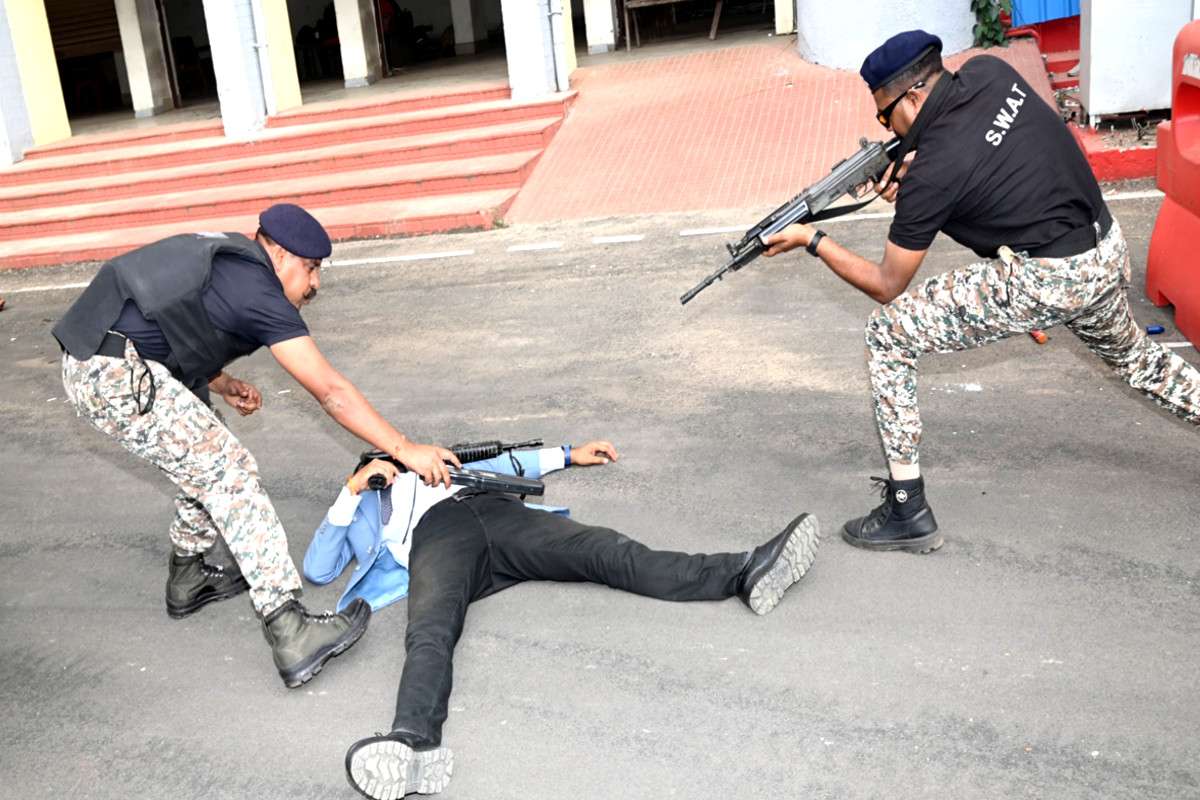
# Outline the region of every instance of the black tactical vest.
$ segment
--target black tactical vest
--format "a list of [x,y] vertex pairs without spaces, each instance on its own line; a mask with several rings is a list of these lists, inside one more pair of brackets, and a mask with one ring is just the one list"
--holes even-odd
[[235,339],[213,326],[201,298],[210,283],[213,258],[219,253],[228,253],[274,269],[261,245],[239,233],[211,234],[181,234],[142,247],[107,262],[51,331],[65,350],[78,360],[92,358],[129,299],[134,302],[143,315],[160,327],[171,350],[171,359],[165,364],[174,376],[194,391],[205,391],[208,383],[236,354]]

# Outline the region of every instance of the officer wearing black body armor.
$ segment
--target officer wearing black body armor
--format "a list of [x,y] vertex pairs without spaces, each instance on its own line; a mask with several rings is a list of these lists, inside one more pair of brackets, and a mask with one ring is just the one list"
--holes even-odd
[[[233,233],[184,234],[142,247],[107,263],[52,330],[63,349],[63,384],[77,412],[132,453],[154,464],[178,486],[166,598],[167,612],[182,619],[207,604],[248,591],[285,684],[294,688],[314,677],[328,659],[347,650],[366,630],[371,608],[361,600],[338,614],[310,615],[294,597],[302,582],[288,553],[286,535],[260,482],[256,462],[208,403],[214,392],[244,416],[261,408],[262,396],[254,386],[224,373],[225,365],[264,346],[339,424],[374,447],[386,451],[431,485],[450,482],[445,462],[458,463],[448,449],[412,443],[380,416],[353,384],[334,369],[317,348],[299,312],[319,291],[321,261],[332,252],[329,237],[318,221],[298,205],[280,204],[263,211],[255,239]],[[206,562],[204,555],[220,535],[237,563],[233,572]]]

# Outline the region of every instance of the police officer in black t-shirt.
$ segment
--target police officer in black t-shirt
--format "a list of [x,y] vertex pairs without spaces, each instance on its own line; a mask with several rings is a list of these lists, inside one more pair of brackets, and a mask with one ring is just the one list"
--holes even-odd
[[[897,207],[880,263],[856,255],[809,225],[794,225],[772,238],[767,256],[803,247],[845,280],[883,305],[871,314],[866,332],[876,417],[889,467],[880,507],[845,524],[843,539],[867,549],[930,552],[944,543],[926,497],[918,460],[921,427],[916,398],[917,361],[922,354],[964,349],[1062,323],[1134,387],[1183,418],[1200,423],[1200,373],[1181,358],[1148,339],[1131,316],[1126,295],[1130,269],[1127,246],[1083,154],[1058,115],[1007,63],[986,54],[970,58],[956,74],[942,69],[940,39],[918,29],[893,36],[866,58],[860,71],[874,98],[879,123],[904,138],[900,152],[916,154],[879,188]],[[927,280],[911,291],[905,292],[939,230],[974,251],[983,261]]]
[[[190,234],[171,237],[118,257],[105,264],[52,331],[63,348],[63,383],[77,412],[132,453],[154,464],[180,488],[170,534],[173,546],[166,592],[167,613],[176,619],[188,616],[207,604],[248,591],[286,686],[295,688],[313,677],[328,659],[350,648],[366,630],[371,608],[360,601],[339,614],[310,615],[294,597],[302,583],[288,552],[286,535],[259,480],[256,462],[207,403],[213,391],[244,416],[256,412],[263,403],[257,388],[224,372],[226,363],[267,346],[278,363],[318,400],[325,412],[359,438],[391,454],[429,484],[450,485],[446,462],[458,463],[450,450],[411,442],[381,417],[353,384],[332,367],[317,348],[299,312],[318,293],[321,261],[332,252],[329,237],[317,220],[297,205],[279,204],[264,211],[254,240],[239,234]],[[238,569],[227,572],[203,557],[220,535],[228,545]]]

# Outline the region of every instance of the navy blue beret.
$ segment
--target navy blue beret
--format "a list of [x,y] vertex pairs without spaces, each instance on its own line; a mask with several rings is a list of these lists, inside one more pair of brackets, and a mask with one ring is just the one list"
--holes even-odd
[[860,73],[872,92],[884,85],[897,75],[917,62],[931,47],[941,54],[942,42],[939,37],[922,30],[911,30],[894,35],[868,55],[861,66]]
[[259,224],[264,233],[288,251],[302,258],[325,259],[331,254],[331,241],[323,226],[306,210],[295,204],[284,203],[271,206],[260,214]]

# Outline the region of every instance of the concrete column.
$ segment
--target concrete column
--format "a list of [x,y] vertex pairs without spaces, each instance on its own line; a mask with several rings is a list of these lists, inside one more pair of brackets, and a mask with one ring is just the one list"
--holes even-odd
[[[32,145],[41,145],[69,138],[71,133],[43,0],[0,0],[5,12],[5,25],[16,70],[5,69],[0,75],[0,86],[7,87],[1,92],[5,99],[5,126],[7,130],[9,106],[14,105],[8,88],[14,76],[19,76],[19,87],[24,99],[25,116],[32,138]],[[22,126],[18,123],[18,141],[22,140],[19,131]]]
[[260,41],[266,45],[261,51],[261,66],[264,78],[267,113],[273,115],[281,111],[301,106],[302,102],[296,64],[295,49],[286,0],[257,0],[255,7],[258,12],[255,21]]
[[476,52],[478,42],[486,40],[487,35],[483,11],[481,7],[481,0],[451,0],[451,13],[455,39],[455,49],[457,55],[472,54]]
[[569,82],[565,52],[563,48],[563,26],[557,13],[551,23],[551,12],[563,12],[564,3],[560,0],[501,0],[509,83],[513,99],[518,101],[545,96],[568,88]]
[[225,135],[230,138],[243,140],[255,138],[265,125],[267,109],[263,77],[259,55],[252,0],[203,0],[204,10]]
[[33,135],[19,74],[14,44],[5,3],[0,0],[0,166],[8,166],[22,159],[25,151],[33,145]]
[[795,31],[795,4],[796,0],[774,0],[775,33],[778,35],[789,34]]
[[584,13],[586,37],[589,54],[595,54],[609,52],[615,50],[615,24],[614,9],[612,0],[584,0]]
[[164,51],[155,0],[114,0],[122,45],[122,51],[128,83],[136,117],[142,118],[152,116],[173,107],[166,56]]
[[573,26],[574,17],[570,0],[560,0],[561,8],[561,14],[556,17],[559,22],[559,28],[556,34],[556,42],[561,55],[561,64],[565,65],[564,72],[560,85],[564,92],[569,86],[569,77],[577,68],[577,59],[575,47],[575,36]]
[[376,26],[374,0],[335,0],[335,10],[345,84],[346,88],[364,87],[378,81],[382,74],[382,62]]

